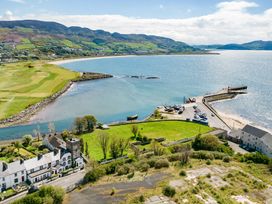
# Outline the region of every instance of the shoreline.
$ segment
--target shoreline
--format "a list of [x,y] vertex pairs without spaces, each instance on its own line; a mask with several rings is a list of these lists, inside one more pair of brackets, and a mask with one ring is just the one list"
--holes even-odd
[[172,54],[166,54],[142,55],[134,55],[136,54],[130,55],[113,55],[105,56],[81,57],[70,58],[64,59],[58,59],[51,61],[48,62],[49,64],[60,65],[75,62],[92,60],[103,59],[120,58],[132,57],[136,57],[157,56],[182,56],[187,55],[185,56],[196,55],[220,55],[220,53],[214,52],[209,52],[205,53],[190,53]]
[[29,107],[14,115],[7,118],[3,119],[0,120],[0,128],[5,128],[14,126],[19,125],[24,125],[31,120],[32,117],[35,117],[36,113],[40,111],[48,105],[57,100],[60,96],[64,94],[71,88],[74,83],[79,83],[84,81],[95,80],[104,79],[113,77],[112,75],[99,73],[86,72],[82,72],[84,73],[81,73],[80,77],[73,79],[67,82],[67,83],[62,89],[55,93],[43,99],[39,102],[29,106]]

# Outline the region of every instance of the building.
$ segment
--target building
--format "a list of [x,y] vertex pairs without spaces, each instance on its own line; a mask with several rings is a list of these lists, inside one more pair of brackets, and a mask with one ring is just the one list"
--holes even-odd
[[242,146],[248,149],[258,151],[266,155],[271,158],[272,158],[272,134],[266,131],[256,127],[250,125],[246,125],[243,129],[237,130],[232,131],[229,135],[229,139],[234,138],[231,140],[234,140],[239,141]]
[[55,133],[56,134],[50,134],[45,136],[43,140],[43,145],[44,145],[49,149],[52,151],[56,148],[61,149],[66,149],[66,144],[64,140],[63,142],[63,140],[59,134]]
[[84,165],[83,158],[81,156],[81,147],[80,140],[75,138],[72,138],[66,141],[66,146],[68,151],[71,152],[73,165],[77,167],[82,167]]
[[0,162],[0,192],[17,185],[21,183],[26,181],[27,179],[26,171],[24,162],[23,160],[19,160],[11,163]]
[[54,174],[58,174],[59,172],[60,163],[61,155],[60,150],[55,150],[55,151],[42,155],[40,155],[34,158],[27,160],[25,160],[25,168],[27,173],[27,177],[30,183],[36,183],[51,177]]

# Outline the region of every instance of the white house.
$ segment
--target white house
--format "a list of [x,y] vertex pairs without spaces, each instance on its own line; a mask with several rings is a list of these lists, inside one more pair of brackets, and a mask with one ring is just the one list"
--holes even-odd
[[26,181],[27,177],[25,167],[24,161],[23,160],[19,160],[11,163],[0,162],[0,192]]
[[259,128],[249,125],[247,125],[242,129],[232,131],[229,135],[230,138],[233,138],[238,141],[244,146],[250,149],[258,151],[272,158],[272,135],[268,132]]
[[60,163],[61,155],[60,150],[55,150],[55,151],[42,155],[40,155],[37,157],[27,160],[25,160],[25,167],[27,174],[28,179],[31,183],[35,183],[41,181],[50,177],[54,174],[58,174],[59,172]]

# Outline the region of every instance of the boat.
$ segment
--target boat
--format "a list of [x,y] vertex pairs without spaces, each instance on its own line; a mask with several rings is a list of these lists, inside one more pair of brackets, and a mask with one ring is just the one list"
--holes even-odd
[[129,116],[127,117],[127,121],[136,120],[138,119],[138,115],[137,114],[135,115]]

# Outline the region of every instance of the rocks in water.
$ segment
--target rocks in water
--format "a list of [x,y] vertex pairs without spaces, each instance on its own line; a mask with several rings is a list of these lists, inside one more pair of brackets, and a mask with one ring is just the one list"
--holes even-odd
[[135,75],[130,75],[132,76],[127,75],[126,77],[130,78],[141,79],[159,79],[159,77],[155,76],[147,76],[139,75],[141,76]]

